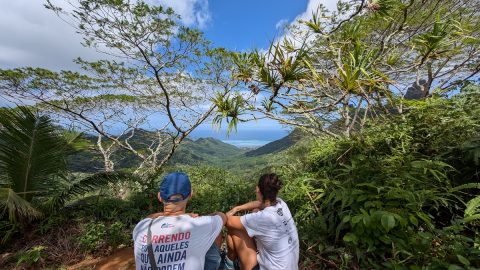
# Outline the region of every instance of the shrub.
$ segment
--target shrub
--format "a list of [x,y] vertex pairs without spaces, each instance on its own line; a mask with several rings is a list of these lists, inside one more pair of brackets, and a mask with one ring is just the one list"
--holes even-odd
[[106,228],[104,224],[95,222],[90,222],[83,227],[82,234],[78,239],[80,246],[84,252],[92,252],[99,249],[103,245],[106,234]]
[[138,221],[146,216],[151,211],[145,210],[138,206],[133,202],[129,200],[123,200],[118,198],[106,197],[92,196],[76,202],[75,204],[69,206],[69,208],[64,210],[62,214],[71,218],[82,220],[89,216],[89,220],[93,217],[96,221],[109,223],[112,222],[119,221],[129,227],[134,226]]
[[236,205],[241,204],[254,199],[255,193],[255,187],[257,179],[245,179],[237,176],[223,169],[205,166],[183,166],[175,168],[188,174],[192,182],[193,198],[188,205],[188,211],[203,214],[208,214],[217,211],[226,212]]
[[51,215],[39,222],[37,229],[38,232],[43,235],[55,228],[63,224],[67,221],[64,216],[60,215]]
[[[479,182],[476,138],[480,132],[479,104],[480,98],[472,98],[472,92],[448,99],[437,97],[421,101],[409,102],[405,114],[378,118],[370,123],[363,131],[348,138],[320,138],[310,143],[307,153],[291,150],[289,160],[304,160],[292,167],[291,163],[278,168],[287,181],[283,194],[295,214],[306,262],[313,268],[408,269],[456,269],[480,267],[478,222],[466,223],[474,211],[464,214],[465,202],[472,198],[472,189],[480,185],[467,183]],[[469,202],[470,209],[475,208],[474,202]]]
[[16,266],[25,265],[23,266],[29,267],[42,265],[46,255],[45,251],[46,247],[41,245],[39,246],[35,246],[28,250],[21,252],[17,255],[18,258]]
[[126,227],[122,222],[118,221],[116,221],[110,225],[107,231],[107,242],[106,240],[107,245],[113,248],[114,250],[119,246],[123,244],[128,244],[131,240],[131,231],[126,231]]

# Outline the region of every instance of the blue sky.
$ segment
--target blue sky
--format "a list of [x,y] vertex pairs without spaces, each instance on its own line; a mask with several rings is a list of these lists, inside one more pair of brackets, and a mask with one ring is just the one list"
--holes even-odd
[[239,1],[217,0],[213,0],[209,2],[209,9],[211,13],[210,21],[206,24],[203,30],[207,38],[213,41],[216,46],[221,46],[233,50],[238,50],[242,51],[257,48],[261,49],[267,47],[271,41],[282,34],[281,29],[278,24],[292,21],[300,14],[306,10],[308,1],[304,0],[245,0]]

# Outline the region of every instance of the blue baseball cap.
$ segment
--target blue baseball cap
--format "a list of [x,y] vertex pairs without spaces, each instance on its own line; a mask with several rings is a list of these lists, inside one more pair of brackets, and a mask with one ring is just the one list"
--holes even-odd
[[[160,185],[160,197],[167,202],[172,202],[181,201],[187,199],[191,192],[191,184],[189,178],[185,173],[179,172],[174,172],[165,176],[162,181]],[[184,199],[178,199],[170,200],[171,195],[181,194]]]

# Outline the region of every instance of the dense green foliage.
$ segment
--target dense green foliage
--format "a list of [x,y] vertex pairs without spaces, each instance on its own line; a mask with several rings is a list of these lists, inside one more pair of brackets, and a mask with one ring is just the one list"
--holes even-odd
[[[307,269],[473,269],[480,267],[479,233],[480,201],[475,195],[480,187],[479,165],[480,147],[480,91],[477,85],[468,85],[453,96],[436,96],[423,100],[404,101],[403,114],[384,115],[368,122],[363,130],[348,137],[321,137],[302,140],[284,152],[248,158],[237,156],[237,166],[245,166],[243,174],[211,166],[173,164],[163,172],[184,171],[191,177],[194,195],[186,211],[201,214],[228,210],[233,206],[253,199],[257,176],[263,171],[274,171],[281,173],[286,184],[281,196],[286,200],[295,216],[302,245],[302,265]],[[69,197],[60,204],[66,206],[29,225],[40,240],[50,235],[59,236],[42,243],[41,254],[21,239],[11,246],[20,247],[22,264],[40,265],[35,260],[47,265],[58,265],[66,261],[55,256],[59,241],[67,242],[72,253],[64,255],[74,262],[79,260],[82,254],[105,254],[119,247],[131,245],[131,232],[136,223],[147,215],[162,210],[156,196],[161,175],[148,187],[138,186],[134,178],[110,184],[98,189],[86,188],[87,197]],[[196,150],[206,155],[224,155],[224,164],[233,164],[234,158],[229,160],[230,148],[223,154],[217,142],[202,139]],[[2,224],[1,230],[10,236],[17,232]],[[259,166],[248,166],[256,160],[263,161]],[[120,195],[120,189],[128,190]]]
[[458,269],[480,267],[479,255],[480,233],[477,222],[468,222],[464,219],[465,203],[478,193],[480,179],[478,163],[474,158],[480,150],[478,139],[480,132],[480,93],[478,87],[467,87],[459,94],[451,98],[436,97],[421,101],[406,102],[406,113],[378,119],[369,123],[365,130],[349,138],[323,138],[291,150],[293,159],[301,155],[306,159],[281,168],[288,183],[283,194],[294,210],[304,248],[306,263],[321,268],[349,268],[434,269]]

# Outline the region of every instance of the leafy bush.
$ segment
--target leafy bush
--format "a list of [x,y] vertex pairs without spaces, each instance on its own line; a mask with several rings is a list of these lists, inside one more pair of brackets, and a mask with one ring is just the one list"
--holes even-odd
[[66,218],[64,216],[60,215],[56,214],[58,215],[52,215],[47,217],[41,221],[40,221],[38,225],[37,230],[42,235],[47,233],[58,226],[60,226],[66,222]]
[[234,206],[248,201],[254,199],[255,193],[255,187],[257,179],[246,179],[237,176],[225,170],[217,168],[205,166],[183,166],[175,169],[183,171],[189,175],[192,183],[193,196],[187,207],[189,211],[201,214],[208,214],[217,211],[225,212],[229,210]]
[[116,221],[110,225],[107,231],[107,242],[106,240],[107,245],[113,248],[114,250],[119,246],[123,244],[128,244],[131,240],[131,231],[125,231],[126,227],[122,222]]
[[284,165],[279,169],[288,181],[283,195],[295,213],[307,263],[316,268],[409,269],[456,269],[480,267],[478,243],[480,239],[478,223],[466,223],[475,216],[476,202],[471,200],[465,212],[465,202],[472,198],[472,190],[480,185],[467,183],[480,182],[474,154],[469,154],[476,149],[475,139],[480,133],[479,91],[460,94],[449,99],[437,97],[421,101],[409,102],[405,114],[380,118],[372,122],[364,131],[349,138],[322,138],[309,144],[310,150],[306,152],[291,150],[289,160],[304,160],[300,163]]
[[19,253],[17,256],[18,258],[16,266],[19,267],[17,266],[23,265],[27,267],[38,266],[39,264],[43,264],[43,262],[46,256],[45,249],[47,248],[44,246],[35,246],[30,249]]
[[83,227],[82,235],[77,239],[83,251],[88,252],[92,252],[98,249],[103,245],[107,231],[105,226],[103,223],[91,222],[87,224]]
[[107,223],[118,221],[129,227],[133,226],[141,219],[148,215],[151,211],[146,210],[141,206],[136,205],[136,203],[129,200],[125,200],[106,196],[101,197],[99,196],[91,196],[78,201],[74,204],[70,205],[62,214],[73,219],[85,220],[86,218],[90,219],[93,217],[95,221]]

